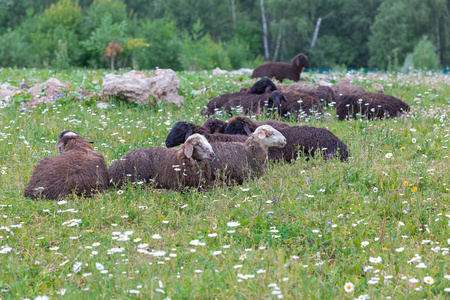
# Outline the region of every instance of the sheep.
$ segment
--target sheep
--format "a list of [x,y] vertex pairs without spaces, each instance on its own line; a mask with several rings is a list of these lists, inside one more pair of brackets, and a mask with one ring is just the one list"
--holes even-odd
[[165,141],[165,145],[169,148],[177,146],[185,142],[189,136],[195,133],[201,134],[210,142],[214,142],[218,141],[223,142],[244,142],[248,137],[239,137],[235,135],[219,134],[211,134],[208,129],[203,127],[204,126],[182,121],[180,121],[175,123],[168,135]]
[[269,93],[273,91],[278,90],[277,86],[268,78],[265,77],[254,83],[250,89],[249,93],[252,94],[260,94]]
[[[285,136],[288,144],[282,149],[274,148],[269,149],[269,159],[277,161],[284,160],[289,162],[297,158],[298,151],[299,152],[306,156],[314,156],[316,150],[320,150],[322,152],[324,159],[333,156],[339,155],[342,162],[348,158],[348,151],[347,146],[332,133],[326,129],[306,126],[291,126],[293,127],[282,128],[278,131]],[[254,129],[256,125],[253,121],[246,117],[241,117],[237,118],[229,119],[229,124],[224,133],[242,135],[249,135]]]
[[246,135],[250,136],[256,129],[258,127],[262,125],[269,125],[278,130],[284,128],[290,127],[290,125],[284,122],[272,120],[260,122],[254,122],[247,117],[243,116],[237,116],[230,119],[226,124],[227,126],[223,133],[232,135],[237,134],[242,135]]
[[206,138],[199,134],[192,134],[179,149],[170,149],[162,147],[158,147],[140,148],[132,150],[126,153],[109,167],[108,172],[111,186],[121,187],[127,180],[131,182],[137,182],[141,181],[147,183],[153,181],[156,188],[173,189],[198,188],[210,186],[211,180],[211,170],[209,162],[215,158],[214,151]]
[[336,98],[334,93],[332,89],[328,86],[317,86],[301,83],[293,83],[295,84],[283,85],[279,85],[279,90],[285,93],[289,91],[301,92],[309,94],[318,98],[321,102],[322,107],[324,107],[332,102],[336,102]]
[[202,126],[207,129],[208,129],[211,134],[224,133],[224,131],[228,124],[228,122],[220,120],[221,119],[211,118],[213,119],[208,119],[204,122]]
[[[239,112],[258,114],[265,110],[272,111],[272,110],[279,111],[281,106],[281,101],[287,101],[283,94],[280,91],[276,90],[270,93],[258,94],[251,94],[235,93],[222,95],[210,101],[202,112],[209,116],[211,116],[219,110],[226,112],[229,117],[233,115],[232,109],[236,108],[238,113]],[[215,102],[210,105],[213,100]]]
[[283,83],[283,79],[289,79],[295,81],[299,81],[303,69],[309,67],[309,61],[307,56],[303,54],[297,54],[292,60],[291,64],[282,62],[269,62],[261,65],[255,68],[252,74],[251,78],[266,77],[272,78],[273,77]]
[[342,78],[338,83],[334,84],[331,88],[336,96],[337,97],[344,95],[357,94],[361,94],[366,92],[364,88],[360,86],[356,86],[351,84],[351,81],[347,78]]
[[270,93],[277,90],[277,88],[271,80],[267,78],[263,78],[258,81],[249,88],[242,87],[239,92],[231,93],[220,95],[208,102],[206,106],[202,109],[201,113],[207,116],[211,116],[219,110],[224,107],[231,107],[228,102],[235,100],[236,98],[239,103],[242,100],[239,100],[246,97],[243,95],[256,94],[261,94]]
[[269,125],[262,125],[257,128],[244,143],[232,142],[213,142],[211,144],[216,154],[216,159],[211,162],[211,167],[216,183],[222,181],[228,184],[236,183],[241,184],[248,178],[253,179],[263,175],[266,167],[268,153],[269,147],[284,147],[286,143],[286,138],[278,131]]
[[96,192],[102,192],[108,183],[108,177],[106,164],[103,156],[99,153],[93,150],[90,144],[91,142],[72,131],[63,131],[60,135],[57,143],[55,147],[59,149],[60,154],[55,157],[47,157],[40,161],[36,166],[24,191],[24,196],[34,199],[41,198],[51,200],[65,197],[72,191],[81,196],[89,197]]
[[299,115],[305,115],[309,116],[316,112],[322,115],[323,111],[320,101],[317,97],[312,95],[308,93],[297,92],[293,91],[288,91],[283,93],[288,101],[281,105],[280,115],[284,118],[288,119],[293,116],[297,119],[299,118]]
[[366,93],[346,95],[343,95],[338,98],[336,109],[339,120],[349,119],[350,117],[355,118],[359,112],[362,117],[366,117],[369,119],[379,119],[393,117],[398,117],[411,110],[410,109],[409,105],[397,98],[390,95],[366,92]]

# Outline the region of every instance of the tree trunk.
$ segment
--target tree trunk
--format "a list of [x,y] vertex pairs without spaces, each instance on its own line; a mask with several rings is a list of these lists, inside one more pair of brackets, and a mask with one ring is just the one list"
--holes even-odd
[[267,24],[265,16],[264,7],[264,0],[260,0],[261,12],[262,17],[263,33],[263,39],[265,54],[265,60],[268,61],[269,59],[269,50],[268,46],[267,29]]
[[114,57],[112,54],[111,59],[111,70],[114,70]]
[[440,39],[439,22],[439,18],[437,15],[435,19],[436,23],[436,47],[438,59],[438,67],[442,66],[441,65],[441,48]]
[[235,4],[235,0],[231,0],[232,13],[233,27],[236,32],[237,25],[236,22],[236,17]]
[[313,49],[315,45],[318,35],[320,26],[322,19],[322,17],[319,17],[317,20],[314,33],[313,38],[311,44],[311,49]]
[[280,45],[281,41],[281,37],[284,33],[283,31],[282,33],[281,24],[280,27],[277,38],[276,45],[274,52],[274,54],[272,60],[272,61],[276,61],[277,55],[278,57],[278,52]]

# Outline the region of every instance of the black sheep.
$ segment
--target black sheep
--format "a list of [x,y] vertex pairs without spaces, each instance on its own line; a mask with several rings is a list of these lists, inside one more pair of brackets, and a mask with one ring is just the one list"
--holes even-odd
[[269,62],[261,65],[254,69],[251,78],[267,77],[271,78],[275,78],[281,82],[285,79],[289,79],[295,81],[299,81],[303,69],[309,67],[309,61],[307,56],[303,54],[299,54],[293,58],[291,64],[282,62]]

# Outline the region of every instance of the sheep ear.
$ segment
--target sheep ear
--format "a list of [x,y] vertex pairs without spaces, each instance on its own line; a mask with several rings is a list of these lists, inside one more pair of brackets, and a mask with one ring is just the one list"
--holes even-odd
[[243,130],[244,128],[245,133],[249,136],[253,133],[251,132],[248,124],[249,123],[244,123]]
[[85,138],[83,138],[84,141],[88,143],[92,144],[95,143]]
[[283,94],[282,99],[283,101],[287,102],[287,99]]
[[265,93],[270,93],[272,91],[272,87],[271,86],[267,86],[265,90]]
[[297,67],[299,67],[301,63],[300,58],[301,57],[297,57],[295,62]]
[[192,144],[190,143],[186,143],[188,144],[185,144],[184,152],[187,158],[191,158],[193,154],[193,148],[194,148]]
[[258,134],[258,138],[261,139],[265,139],[266,137],[266,130],[260,130]]
[[60,148],[63,147],[65,143],[61,140],[59,140],[55,146],[55,150],[56,148]]

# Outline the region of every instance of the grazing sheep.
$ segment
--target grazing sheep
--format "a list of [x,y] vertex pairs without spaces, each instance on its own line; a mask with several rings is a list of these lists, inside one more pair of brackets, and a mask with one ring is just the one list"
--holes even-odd
[[200,125],[195,124],[182,121],[178,121],[180,122],[175,123],[168,135],[166,139],[165,144],[168,148],[177,146],[184,143],[190,135],[197,133],[203,135],[210,142],[218,142],[216,141],[225,142],[245,142],[246,137],[239,137],[235,135],[219,134],[211,134],[209,130]]
[[206,138],[199,134],[192,134],[179,149],[171,149],[160,147],[139,148],[126,153],[108,168],[108,174],[110,178],[110,185],[118,187],[122,186],[126,181],[135,182],[139,181],[148,182],[153,181],[156,188],[175,189],[183,189],[186,187],[199,188],[203,185],[205,187],[209,185],[211,181],[211,170],[208,162],[216,158],[211,146],[206,139]]
[[223,181],[227,184],[237,183],[241,185],[246,178],[256,178],[264,174],[266,165],[269,147],[283,147],[286,143],[286,139],[279,131],[268,125],[262,125],[257,128],[244,143],[231,142],[227,143],[221,142],[216,142],[211,144],[216,154],[216,159],[211,164],[211,168],[216,182]]
[[211,134],[224,133],[226,126],[227,128],[228,122],[220,120],[221,119],[211,118],[213,119],[208,119],[204,122],[202,126],[207,129],[208,129]]
[[291,64],[282,62],[269,62],[261,65],[255,68],[252,74],[251,78],[266,77],[275,78],[281,82],[285,79],[289,79],[295,81],[299,81],[303,69],[309,67],[309,61],[306,55],[302,54],[299,54],[293,58]]
[[278,90],[277,86],[268,78],[263,78],[261,79],[255,83],[254,83],[250,89],[250,94],[260,94],[269,93],[273,91]]
[[308,93],[297,92],[293,91],[288,91],[283,93],[288,101],[281,106],[280,115],[284,118],[288,119],[293,117],[297,120],[300,115],[306,115],[308,116],[317,113],[322,114],[323,112],[321,104],[319,98]]
[[332,89],[328,86],[318,86],[310,85],[302,83],[293,83],[295,84],[283,85],[279,85],[279,90],[285,93],[289,91],[301,92],[309,94],[316,97],[321,100],[322,107],[324,107],[332,102],[336,102],[336,98],[334,93]]
[[350,117],[355,118],[359,112],[362,117],[366,117],[369,119],[379,119],[393,117],[398,117],[409,111],[410,109],[409,105],[397,98],[390,95],[366,92],[361,94],[342,95],[338,99],[336,110],[339,120],[349,119]]
[[[342,142],[332,133],[326,129],[306,126],[293,126],[291,127],[279,129],[279,132],[285,136],[288,144],[282,149],[274,148],[269,149],[269,159],[290,161],[296,158],[299,151],[306,156],[314,156],[315,151],[319,150],[323,153],[323,157],[326,159],[329,157],[338,155],[342,161],[346,160],[348,157],[348,150],[346,145]],[[225,132],[229,134],[247,135],[254,130],[256,125],[253,121],[246,117],[241,117],[237,118],[229,119],[229,124]]]
[[342,96],[340,95],[360,94],[366,92],[364,88],[360,86],[356,86],[351,84],[351,81],[347,78],[342,78],[338,83],[334,84],[331,88],[336,96],[337,97]]
[[107,185],[108,179],[106,164],[102,155],[98,152],[94,151],[90,144],[91,142],[72,131],[64,131],[60,135],[55,148],[59,148],[60,156],[45,158],[38,163],[34,170],[30,180],[26,186],[24,192],[24,196],[34,199],[40,198],[49,199],[56,199],[65,197],[72,191],[81,196],[89,197],[96,192],[102,192]]

